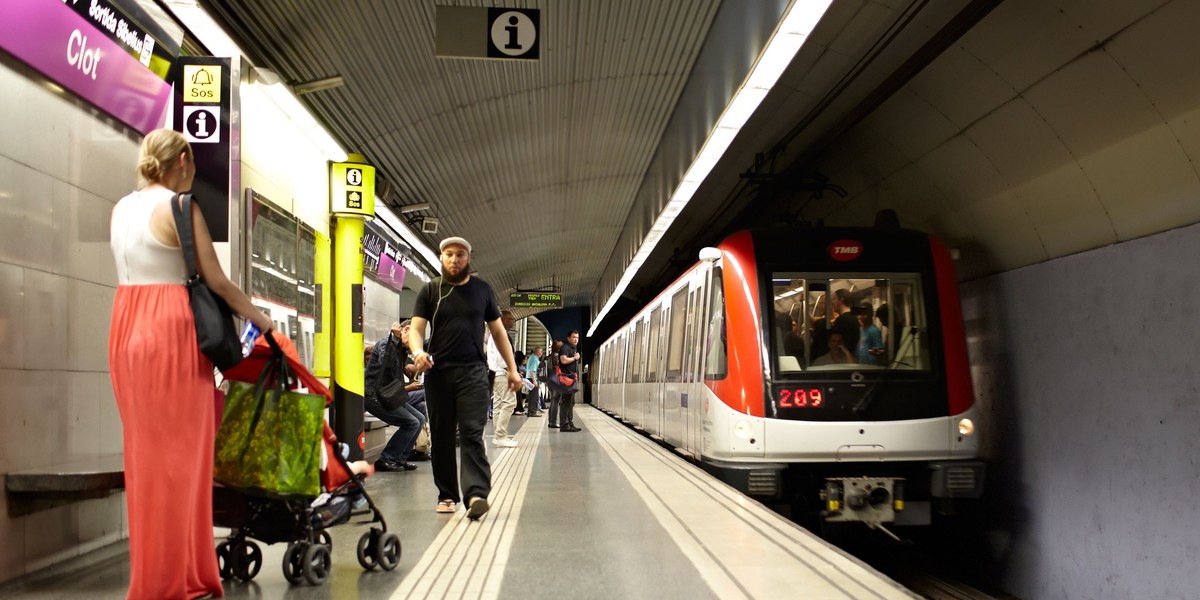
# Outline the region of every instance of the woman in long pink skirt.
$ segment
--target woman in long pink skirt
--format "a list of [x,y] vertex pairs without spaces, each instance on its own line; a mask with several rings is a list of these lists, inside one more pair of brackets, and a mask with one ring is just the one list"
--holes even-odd
[[[214,380],[212,363],[199,351],[185,282],[187,275],[171,205],[176,193],[191,190],[195,169],[191,147],[179,132],[162,129],[149,133],[142,141],[138,172],[147,185],[122,199],[114,208],[111,224],[111,243],[119,276],[110,331],[109,357],[112,382],[123,426],[124,458],[131,570],[128,599],[188,599],[223,596],[212,531],[212,470],[214,431]],[[225,276],[218,262],[208,230],[197,205],[193,203],[193,222],[198,270],[205,282],[239,314],[255,323],[263,331],[269,331],[273,323]]]

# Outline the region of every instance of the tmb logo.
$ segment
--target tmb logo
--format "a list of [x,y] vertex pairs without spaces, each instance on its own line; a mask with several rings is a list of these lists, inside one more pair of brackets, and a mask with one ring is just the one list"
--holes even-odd
[[853,260],[859,258],[863,252],[863,247],[861,243],[853,240],[839,240],[832,243],[828,246],[829,255],[835,260],[844,262]]

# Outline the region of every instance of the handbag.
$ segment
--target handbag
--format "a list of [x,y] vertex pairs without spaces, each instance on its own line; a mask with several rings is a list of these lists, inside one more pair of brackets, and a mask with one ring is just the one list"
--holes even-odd
[[[386,346],[383,360],[384,364],[376,381],[376,396],[379,403],[385,410],[392,412],[404,405],[407,401],[407,394],[406,385],[403,374],[403,367],[396,358],[404,356],[398,346],[394,348],[390,340]],[[379,382],[388,376],[392,377],[387,384],[380,385]]]
[[240,340],[233,319],[233,313],[226,301],[210,289],[199,276],[196,260],[191,206],[192,194],[177,194],[172,200],[172,209],[188,273],[187,285],[200,351],[209,358],[218,369],[225,371],[237,365],[243,358]]
[[561,367],[556,366],[555,372],[555,376],[561,386],[571,391],[574,391],[574,387],[577,379],[562,372]]
[[[271,497],[299,495],[316,497],[320,492],[320,468],[325,396],[297,392],[290,389],[295,378],[281,350],[268,360],[256,384],[231,380],[221,425],[216,437],[213,478],[225,485],[255,492]],[[273,338],[268,337],[268,342],[276,349]]]

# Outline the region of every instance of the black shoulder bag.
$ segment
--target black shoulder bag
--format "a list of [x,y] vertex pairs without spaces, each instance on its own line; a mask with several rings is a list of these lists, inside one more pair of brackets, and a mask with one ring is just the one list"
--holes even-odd
[[[376,382],[376,395],[381,406],[390,412],[395,411],[407,402],[407,393],[403,370],[403,362],[404,352],[400,344],[393,345],[390,338],[384,349],[383,365]],[[380,381],[390,376],[388,383],[380,385]]]
[[199,275],[196,260],[191,206],[192,194],[177,194],[172,200],[172,209],[188,273],[187,286],[200,350],[222,371],[229,369],[240,363],[243,357],[239,338],[233,318],[233,313],[226,301],[211,290]]

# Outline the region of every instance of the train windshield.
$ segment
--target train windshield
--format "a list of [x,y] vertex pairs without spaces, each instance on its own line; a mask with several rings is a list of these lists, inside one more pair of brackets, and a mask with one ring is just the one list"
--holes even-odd
[[920,275],[916,273],[841,274],[821,273],[772,272],[772,288],[774,303],[770,341],[777,374],[838,370],[929,370],[931,361]]

